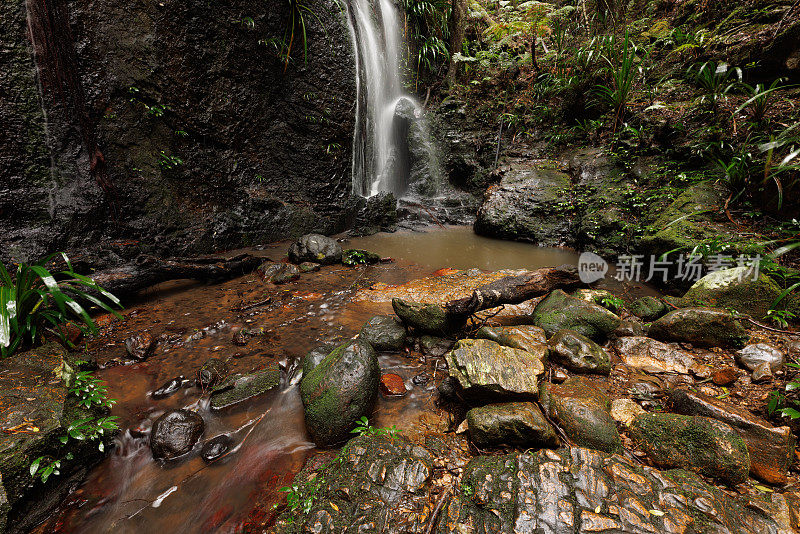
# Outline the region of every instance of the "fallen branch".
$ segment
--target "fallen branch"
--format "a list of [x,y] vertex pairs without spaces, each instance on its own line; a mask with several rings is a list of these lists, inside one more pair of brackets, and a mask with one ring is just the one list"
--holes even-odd
[[189,279],[205,281],[221,281],[245,274],[255,269],[265,259],[247,254],[242,254],[229,258],[205,257],[162,259],[148,255],[138,256],[133,262],[110,269],[96,272],[91,277],[104,289],[119,297],[126,297],[134,295],[144,289],[165,281],[180,279]]
[[453,491],[454,484],[444,490],[438,500],[436,505],[431,515],[429,522],[425,531],[425,534],[431,534],[433,530],[437,518],[445,501],[447,496]]
[[566,289],[576,287],[581,284],[576,270],[565,268],[545,268],[514,276],[508,276],[477,288],[469,297],[453,300],[445,304],[444,308],[449,315],[456,317],[466,317],[479,311],[493,308],[506,304],[518,304],[535,297],[544,295],[555,289]]

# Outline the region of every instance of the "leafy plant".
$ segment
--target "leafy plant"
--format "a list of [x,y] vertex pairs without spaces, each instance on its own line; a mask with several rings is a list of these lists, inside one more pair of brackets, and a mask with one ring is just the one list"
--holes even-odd
[[632,41],[627,30],[621,43],[616,35],[604,38],[602,42],[604,50],[602,57],[607,64],[607,73],[610,79],[610,84],[606,85],[600,84],[596,86],[596,90],[602,99],[614,109],[614,122],[613,126],[614,132],[627,113],[627,106],[636,77],[642,70],[637,57],[638,48]]
[[78,398],[78,404],[83,407],[88,409],[94,406],[110,408],[117,402],[113,399],[109,399],[107,389],[102,380],[96,377],[89,371],[78,371],[72,378],[72,386],[69,390],[70,394]]
[[434,72],[439,63],[448,57],[448,53],[446,41],[449,37],[449,29],[448,22],[450,15],[450,2],[443,0],[401,0],[400,4],[404,9],[406,17],[406,25],[409,41],[416,55],[415,68],[418,78],[421,70],[423,69],[429,72]]
[[777,90],[783,88],[782,84],[787,80],[784,78],[778,78],[772,82],[767,89],[764,84],[757,83],[754,87],[744,83],[743,86],[752,96],[736,109],[737,114],[746,108],[750,108],[751,117],[754,122],[759,123],[763,121],[771,101],[772,93]]
[[159,160],[158,162],[161,167],[165,169],[172,169],[184,164],[184,162],[179,156],[171,155],[166,154],[162,149],[159,155]]
[[[286,505],[289,511],[296,513],[308,514],[311,510],[318,491],[324,483],[324,478],[317,475],[314,479],[305,483],[294,482],[289,486],[283,487],[278,490],[286,493]],[[289,516],[290,523],[294,520],[294,516]]]
[[625,307],[625,303],[622,299],[612,295],[602,295],[595,298],[596,302],[605,308],[611,311],[616,313],[620,311]]
[[[800,419],[800,402],[796,397],[798,391],[800,391],[800,376],[796,376],[786,384],[783,391],[777,389],[772,391],[769,396],[767,410],[770,415],[777,413],[793,420]],[[794,369],[800,369],[800,364],[792,362],[786,364],[787,366]]]
[[360,436],[367,435],[384,436],[397,437],[402,432],[394,425],[391,427],[381,428],[377,428],[370,425],[367,416],[362,416],[357,422],[355,428],[351,432]]
[[116,297],[102,288],[90,278],[75,272],[67,256],[61,253],[67,267],[54,275],[45,266],[56,254],[47,257],[34,264],[18,264],[13,278],[4,266],[0,263],[0,355],[6,358],[25,345],[32,346],[38,343],[45,333],[54,334],[64,345],[71,346],[71,342],[66,338],[62,325],[70,320],[76,320],[83,325],[81,329],[85,332],[97,333],[97,326],[79,301],[88,302],[121,318],[115,308],[122,308],[121,303]]
[[701,102],[710,103],[712,111],[716,114],[718,110],[719,103],[727,98],[728,93],[740,83],[742,79],[742,70],[737,67],[731,69],[727,63],[717,63],[710,61],[695,67],[690,67],[689,74],[700,87],[705,90],[706,94],[701,98]]

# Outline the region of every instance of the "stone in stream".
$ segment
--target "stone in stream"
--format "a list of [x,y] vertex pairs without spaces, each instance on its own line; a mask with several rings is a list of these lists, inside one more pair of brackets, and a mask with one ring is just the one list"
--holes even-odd
[[268,262],[258,268],[258,273],[264,281],[273,283],[277,285],[300,279],[300,270],[296,265],[289,263],[276,263]]
[[422,351],[426,354],[438,357],[442,356],[450,350],[451,350],[454,344],[454,340],[430,335],[422,335],[419,339],[419,344]]
[[456,379],[466,395],[473,397],[491,396],[506,397],[535,397],[538,393],[538,380],[544,373],[544,367],[547,356],[547,345],[541,345],[537,352],[530,352],[501,345],[493,341],[482,339],[462,339],[456,343],[453,350],[446,355],[450,376]]
[[440,336],[445,336],[458,330],[465,324],[467,318],[457,317],[453,317],[447,314],[442,306],[435,304],[418,303],[397,298],[392,298],[392,305],[395,313],[405,324],[425,333]]
[[[464,472],[456,481],[447,469],[434,469],[437,460],[444,460],[438,441],[427,437],[424,443],[413,442],[404,437],[373,436],[355,437],[341,455],[341,461],[314,466],[310,461],[293,481],[300,485],[312,480],[320,483],[305,515],[286,509],[277,517],[273,531],[277,534],[361,532],[463,534],[467,533],[516,534],[581,534],[602,533],[697,534],[701,533],[786,534],[792,531],[788,513],[775,513],[770,502],[762,499],[757,507],[748,498],[732,497],[703,481],[697,474],[679,470],[661,472],[617,455],[576,447],[463,458],[458,455],[457,464]],[[784,511],[788,508],[782,495],[775,494],[771,500]],[[433,518],[432,509],[442,495],[442,510]],[[449,442],[444,446],[448,452],[461,450]],[[443,495],[441,490],[455,484],[454,490]]]
[[610,414],[613,419],[619,423],[626,425],[630,424],[636,416],[637,416],[646,412],[641,406],[631,399],[624,398],[622,399],[613,399],[611,407]]
[[182,388],[183,383],[186,378],[182,375],[171,379],[152,392],[151,397],[154,399],[158,400],[166,398],[170,396]]
[[639,448],[647,453],[648,457],[657,465],[663,468],[678,468],[690,470],[709,477],[720,479],[735,485],[746,481],[750,467],[750,459],[747,447],[739,434],[729,425],[720,421],[706,417],[664,413],[646,413],[639,415],[633,420],[628,429],[629,434]]
[[209,358],[198,371],[196,379],[197,385],[203,389],[212,387],[220,383],[228,376],[229,370],[228,366],[226,362],[217,358]]
[[614,347],[623,363],[630,367],[651,373],[668,373],[673,372],[687,375],[691,374],[703,373],[709,368],[697,361],[691,353],[681,350],[674,344],[667,344],[650,338],[634,336],[619,338],[614,343]]
[[320,263],[310,262],[303,262],[299,264],[299,268],[301,273],[315,272],[320,271],[321,267]]
[[656,320],[668,312],[669,310],[668,306],[661,300],[652,296],[645,296],[637,299],[629,305],[629,310],[632,314],[646,322],[650,322]]
[[373,317],[363,325],[358,336],[367,342],[377,351],[398,351],[402,349],[405,343],[407,336],[405,326],[397,317],[389,315],[378,315]]
[[223,409],[271,390],[280,384],[280,371],[277,363],[273,362],[264,370],[255,373],[234,375],[219,385],[215,386],[210,396],[210,404],[213,409]]
[[470,409],[467,414],[468,427],[471,439],[479,446],[513,445],[523,447],[555,447],[559,443],[554,430],[548,422],[536,404],[529,402],[513,402],[509,403],[494,404]]
[[380,372],[377,356],[373,348],[363,340],[356,339],[337,347],[307,374],[304,375],[300,383],[300,391],[304,409],[306,426],[314,441],[320,446],[333,446],[351,437],[350,432],[359,418],[369,414],[377,397]]
[[772,373],[779,371],[783,366],[785,362],[785,356],[782,351],[772,346],[765,343],[749,344],[737,353],[736,360],[742,365],[752,372],[757,370],[762,364],[767,364]]
[[204,422],[200,415],[192,411],[182,409],[168,411],[159,417],[153,424],[150,436],[150,446],[152,454],[155,459],[164,459],[169,460],[188,453],[203,433],[205,428]]
[[750,456],[750,472],[756,478],[775,484],[785,484],[787,480],[787,473],[794,459],[795,439],[789,427],[773,427],[769,422],[755,416],[745,409],[712,397],[680,388],[669,391],[669,403],[672,410],[682,414],[709,417],[726,423],[738,431],[747,446]]
[[145,360],[152,355],[157,343],[157,339],[152,336],[149,332],[144,332],[128,337],[124,342],[126,349],[128,355],[132,358],[139,361]]
[[599,305],[577,298],[571,297],[561,290],[554,290],[544,299],[537,304],[531,317],[534,324],[544,329],[547,335],[551,336],[559,330],[566,329],[571,329],[595,341],[602,341],[619,326],[621,320],[618,316]]
[[606,375],[610,374],[611,366],[610,358],[604,349],[588,338],[572,330],[559,330],[548,341],[550,359],[575,372],[588,373],[594,373]]
[[203,445],[200,455],[203,460],[208,463],[212,462],[222,457],[229,451],[233,441],[230,436],[223,434],[206,441]]
[[[766,316],[774,301],[781,295],[782,289],[767,275],[761,271],[754,281],[754,274],[750,267],[743,266],[734,268],[719,270],[710,273],[699,280],[686,292],[683,298],[689,302],[735,310],[739,312],[751,315],[757,321]],[[783,303],[788,305],[787,309],[791,311],[800,311],[797,299],[790,295],[784,299]]]
[[547,343],[547,338],[543,329],[539,327],[531,325],[521,325],[517,326],[495,327],[484,326],[480,328],[475,335],[476,338],[492,340],[502,345],[531,352],[540,350],[539,345]]
[[547,416],[557,425],[562,428],[569,439],[578,445],[608,452],[622,452],[623,446],[616,425],[610,414],[611,402],[605,394],[587,381],[579,377],[571,377],[561,385],[543,383],[540,392],[540,400]]
[[406,394],[406,390],[405,383],[402,377],[393,373],[388,373],[381,376],[380,383],[380,390],[383,395],[388,396],[402,396]]
[[652,323],[649,332],[650,337],[664,341],[670,341],[685,342],[700,346],[740,348],[744,346],[749,336],[738,320],[731,314],[725,311],[706,308],[682,308],[670,312]]
[[381,260],[381,256],[375,253],[369,251],[357,249],[350,249],[343,251],[341,263],[348,266],[365,265],[373,265],[379,263]]
[[292,263],[299,264],[305,262],[313,262],[325,265],[340,263],[342,259],[342,248],[334,239],[318,234],[307,234],[291,245],[288,252],[289,258]]

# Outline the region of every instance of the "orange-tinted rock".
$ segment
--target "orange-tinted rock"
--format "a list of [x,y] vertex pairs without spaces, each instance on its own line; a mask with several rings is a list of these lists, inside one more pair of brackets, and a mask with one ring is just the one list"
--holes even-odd
[[715,385],[722,386],[728,386],[734,383],[738,378],[739,373],[738,370],[732,367],[726,367],[714,370],[712,374],[712,380]]
[[399,375],[390,373],[381,376],[380,385],[380,389],[381,393],[387,396],[398,396],[405,395],[406,391],[404,380]]

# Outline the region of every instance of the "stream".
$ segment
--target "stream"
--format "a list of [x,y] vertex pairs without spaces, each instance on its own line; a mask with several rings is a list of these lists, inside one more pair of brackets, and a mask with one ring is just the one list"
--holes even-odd
[[[366,248],[396,261],[369,267],[328,266],[286,285],[271,286],[252,274],[212,286],[179,280],[150,289],[125,311],[125,322],[110,322],[103,335],[89,342],[89,350],[97,356],[102,369],[97,374],[108,383],[109,395],[119,401],[111,413],[119,417],[121,430],[111,453],[36,532],[71,532],[80,533],[157,531],[175,533],[220,532],[256,532],[268,525],[284,495],[278,488],[288,485],[309,455],[317,452],[304,429],[302,405],[296,385],[299,380],[298,364],[305,353],[323,343],[337,343],[353,336],[371,315],[392,312],[388,298],[356,298],[358,291],[396,286],[443,269],[531,269],[577,262],[577,253],[476,236],[469,227],[432,228],[427,232],[399,232],[347,240],[343,248]],[[379,398],[371,424],[412,431],[426,424],[442,424],[435,403],[436,382],[443,376],[436,359],[413,353],[380,355],[381,371],[402,375],[409,393],[401,398]],[[201,389],[192,385],[163,400],[154,400],[148,393],[179,374],[191,379],[203,363],[212,357],[227,360],[232,372],[249,372],[277,359],[282,369],[282,387],[226,410],[213,412]],[[205,434],[191,453],[173,462],[155,462],[150,454],[148,430],[154,420],[166,410],[186,407],[196,410],[205,420]],[[144,362],[132,363],[125,359],[124,338],[147,330],[160,340],[154,355]],[[198,455],[204,440],[227,433],[234,442],[232,453],[208,465]],[[289,242],[273,244],[254,252],[277,261],[284,257]],[[243,347],[231,343],[233,334],[245,327],[263,332]],[[270,303],[241,312],[241,305],[268,299]]]

